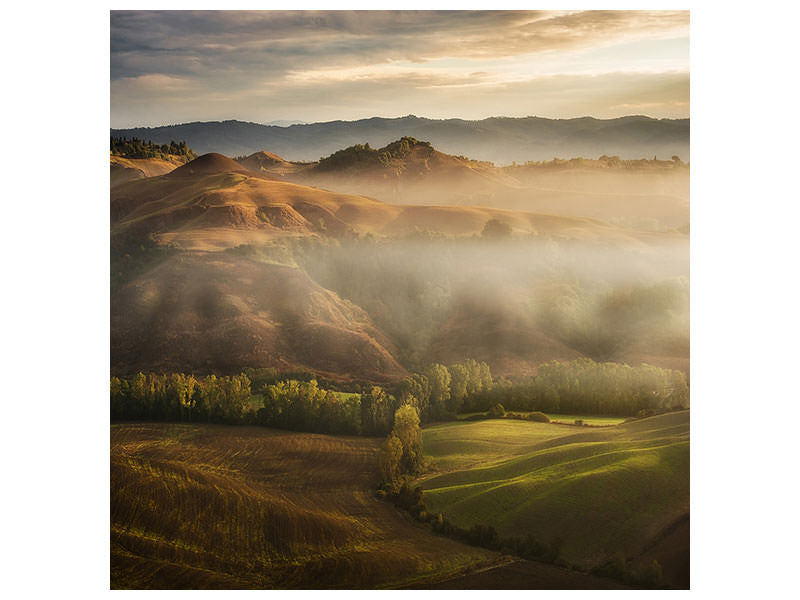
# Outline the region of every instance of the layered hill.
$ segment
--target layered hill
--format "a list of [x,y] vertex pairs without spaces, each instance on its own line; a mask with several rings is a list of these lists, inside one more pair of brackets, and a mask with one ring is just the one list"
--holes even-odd
[[258,153],[239,161],[243,166],[259,172],[272,174],[300,184],[316,186],[342,193],[366,195],[390,204],[476,206],[594,218],[639,229],[660,230],[685,228],[689,220],[689,167],[680,160],[623,160],[616,156],[604,156],[595,160],[579,158],[496,167],[493,163],[442,153],[427,142],[406,136],[380,148],[373,148],[368,144],[359,144],[343,149],[312,163],[290,163],[267,153]]
[[207,154],[163,176],[116,186],[111,195],[112,233],[128,230],[158,231],[162,239],[184,249],[211,250],[228,248],[243,244],[262,243],[281,236],[317,234],[336,237],[368,233],[395,236],[425,231],[457,236],[480,234],[489,220],[505,222],[516,233],[585,240],[598,239],[634,244],[643,236],[635,231],[613,227],[596,220],[483,207],[391,205],[365,196],[337,193],[279,180],[267,174],[249,171],[241,164],[220,154]]
[[[270,172],[256,172],[221,154],[207,154],[164,175],[122,183],[111,190],[112,260],[112,367],[121,375],[139,370],[234,371],[244,366],[313,371],[332,377],[380,381],[402,378],[408,369],[432,361],[450,363],[470,356],[488,361],[496,373],[529,374],[545,361],[586,356],[605,361],[616,355],[595,352],[594,333],[584,331],[597,317],[585,311],[578,316],[564,302],[586,293],[573,286],[550,302],[559,309],[545,313],[529,303],[564,263],[565,273],[578,269],[595,278],[610,268],[619,277],[622,259],[633,277],[649,277],[663,245],[684,247],[687,237],[678,233],[653,233],[615,226],[593,219],[473,206],[412,206],[386,203],[366,196],[333,192],[288,181]],[[406,174],[408,166],[439,161],[454,168],[464,167],[464,159],[439,156],[430,146],[419,144],[407,147],[400,156],[383,156],[382,165]],[[661,348],[650,346],[635,351],[658,365]],[[507,237],[493,238],[486,233],[491,222]],[[632,339],[646,339],[647,329],[639,328]],[[279,159],[265,155],[259,158],[280,164]]]
[[613,119],[597,119],[590,117],[563,119],[495,117],[477,121],[457,119],[428,119],[410,115],[399,118],[374,118],[355,121],[337,121],[280,127],[238,121],[198,122],[150,128],[114,129],[112,135],[150,139],[162,144],[174,139],[186,140],[198,153],[219,152],[232,156],[246,155],[266,149],[290,160],[314,160],[346,147],[367,142],[374,147],[381,147],[404,135],[428,140],[445,153],[464,154],[473,158],[500,164],[576,156],[596,158],[603,154],[634,158],[657,156],[667,158],[676,155],[687,161],[689,157],[689,119],[654,119],[643,116],[631,116]]

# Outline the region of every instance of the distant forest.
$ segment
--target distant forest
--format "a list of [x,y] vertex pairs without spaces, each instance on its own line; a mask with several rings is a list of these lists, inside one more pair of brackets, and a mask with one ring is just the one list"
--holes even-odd
[[597,363],[589,359],[581,359],[568,363],[552,362],[542,366],[538,376],[515,380],[493,379],[488,364],[470,359],[449,366],[434,364],[394,384],[386,386],[365,386],[361,393],[338,391],[331,382],[326,390],[315,380],[282,379],[273,369],[247,369],[240,375],[228,377],[196,377],[190,374],[138,374],[129,379],[111,378],[111,418],[117,420],[192,421],[238,424],[253,424],[298,431],[352,435],[385,435],[392,430],[394,413],[401,407],[408,405],[416,409],[421,423],[454,419],[457,413],[483,411],[489,416],[494,406],[500,402],[508,409],[632,416],[648,411],[689,407],[689,390],[682,372],[645,365],[635,367],[616,363]]
[[140,159],[153,158],[168,160],[170,156],[186,157],[188,160],[192,160],[198,156],[192,149],[188,147],[185,141],[176,142],[171,140],[169,144],[158,144],[151,141],[144,142],[144,141],[135,137],[130,139],[123,137],[112,137],[110,139],[110,146],[111,154],[115,156]]

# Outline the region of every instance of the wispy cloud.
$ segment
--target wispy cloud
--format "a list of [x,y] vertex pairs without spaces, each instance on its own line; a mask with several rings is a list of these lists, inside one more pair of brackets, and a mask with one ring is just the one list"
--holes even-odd
[[[195,119],[246,118],[251,120],[353,118],[377,113],[394,115],[412,112],[429,115],[444,101],[453,116],[527,112],[522,104],[496,105],[511,101],[513,89],[543,89],[543,77],[562,74],[574,75],[570,82],[611,72],[639,72],[640,92],[654,87],[653,76],[679,70],[688,77],[688,39],[688,11],[598,11],[578,12],[468,11],[277,11],[259,12],[113,11],[111,21],[112,120],[118,125]],[[474,99],[453,91],[459,89],[483,90],[476,95],[486,103],[481,109]],[[610,105],[593,107],[582,100],[591,115],[612,109]],[[613,106],[638,105],[630,98],[623,98]],[[342,95],[340,100],[330,95],[333,87]],[[544,115],[544,103],[531,109]],[[194,104],[185,102],[181,94],[190,94]],[[626,46],[626,52],[614,53],[614,48]],[[597,89],[598,98],[609,96]]]

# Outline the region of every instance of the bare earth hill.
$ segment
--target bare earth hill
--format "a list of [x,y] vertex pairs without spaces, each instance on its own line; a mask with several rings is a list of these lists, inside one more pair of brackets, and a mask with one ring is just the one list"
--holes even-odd
[[111,155],[110,160],[110,177],[111,187],[121,184],[134,179],[138,179],[166,174],[175,169],[185,162],[177,157],[172,160],[166,160],[154,158],[144,159],[130,158]]
[[258,172],[271,174],[299,184],[315,186],[342,193],[366,195],[390,204],[466,206],[478,206],[593,218],[624,225],[655,230],[677,229],[686,226],[689,220],[689,166],[679,160],[623,160],[616,156],[605,156],[593,160],[580,158],[497,167],[492,163],[443,153],[427,142],[406,136],[380,148],[373,148],[366,144],[359,144],[343,149],[312,163],[292,163],[266,152],[257,153],[238,161],[245,167]]
[[[383,381],[401,378],[419,360],[450,363],[470,355],[488,362],[497,373],[528,374],[549,359],[567,360],[586,355],[606,361],[614,355],[592,353],[591,331],[547,327],[554,320],[528,304],[532,294],[549,276],[548,258],[555,250],[588,274],[619,264],[617,256],[632,264],[641,257],[638,278],[652,269],[650,255],[660,256],[660,246],[685,246],[686,236],[677,232],[657,233],[616,226],[595,219],[477,206],[417,206],[385,203],[367,196],[335,192],[291,182],[267,169],[255,171],[223,155],[212,152],[160,176],[129,181],[111,188],[112,267],[116,275],[112,296],[112,371],[122,374],[143,370],[233,371],[248,366],[311,371],[335,378]],[[410,146],[384,162],[400,172],[428,163],[433,169],[469,169],[480,179],[482,166],[461,158],[444,156],[423,143]],[[688,354],[628,343],[630,361],[645,355],[655,365],[665,356],[680,367]],[[512,237],[506,242],[480,239],[489,221],[502,222]],[[426,249],[414,240],[418,236],[442,236],[444,247]],[[264,154],[253,159],[261,165],[282,165],[278,157]],[[372,237],[376,246],[359,248],[351,244]],[[559,320],[578,318],[565,306]],[[580,249],[587,257],[577,260],[570,248]],[[476,290],[485,297],[475,304]],[[578,316],[591,324],[593,315]]]

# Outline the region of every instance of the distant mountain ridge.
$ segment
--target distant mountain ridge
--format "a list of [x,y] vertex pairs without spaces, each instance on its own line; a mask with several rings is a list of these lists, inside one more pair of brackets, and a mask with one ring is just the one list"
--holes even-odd
[[624,159],[679,156],[684,162],[689,160],[690,119],[655,119],[644,116],[629,116],[607,120],[588,117],[569,119],[549,119],[538,117],[493,117],[476,121],[457,119],[429,119],[409,115],[401,118],[386,118],[376,117],[354,121],[337,121],[292,125],[284,127],[239,121],[196,122],[149,128],[111,129],[113,136],[136,137],[163,144],[175,139],[185,140],[199,154],[215,152],[231,156],[247,155],[266,149],[289,160],[317,160],[347,146],[368,143],[374,147],[381,147],[404,136],[409,136],[427,140],[443,152],[501,164],[574,157],[596,158],[602,155],[616,155]]

